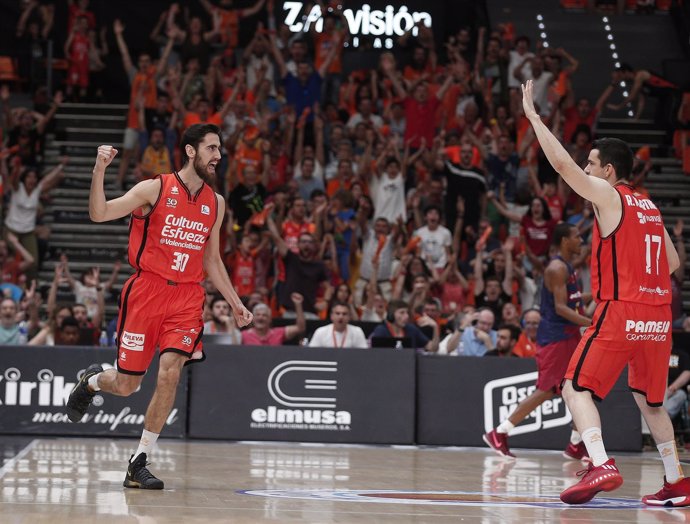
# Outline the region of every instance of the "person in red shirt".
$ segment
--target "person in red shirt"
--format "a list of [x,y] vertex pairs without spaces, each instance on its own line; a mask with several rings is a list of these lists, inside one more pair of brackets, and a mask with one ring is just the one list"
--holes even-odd
[[256,256],[258,251],[259,239],[258,233],[249,231],[245,233],[236,249],[227,255],[225,260],[227,268],[236,291],[240,297],[247,297],[253,293],[255,289],[256,269]]
[[254,306],[252,310],[254,320],[252,328],[242,331],[242,344],[252,346],[277,346],[282,345],[287,341],[305,332],[306,324],[304,313],[302,306],[304,298],[298,293],[292,293],[290,297],[293,303],[296,317],[296,324],[287,326],[272,328],[271,325],[272,319],[272,315],[270,307],[264,303],[260,303]]
[[422,147],[422,138],[429,144],[433,143],[435,135],[435,113],[446,93],[454,80],[453,75],[448,75],[443,84],[438,90],[435,95],[430,97],[427,84],[423,80],[413,83],[409,91],[406,91],[397,75],[392,58],[382,59],[381,64],[387,77],[391,81],[397,96],[404,100],[403,105],[405,110],[406,124],[404,136],[405,143],[409,143],[411,148],[416,149]]
[[142,437],[137,450],[130,459],[124,484],[128,488],[163,489],[164,484],[147,470],[147,459],[172,408],[180,375],[185,364],[203,360],[201,337],[203,330],[202,314],[207,294],[200,284],[206,276],[230,305],[238,328],[251,323],[252,315],[241,302],[224,267],[219,248],[219,234],[226,207],[222,196],[214,192],[211,185],[221,158],[221,132],[215,125],[194,125],[185,131],[181,140],[183,167],[179,171],[140,182],[123,196],[107,201],[103,188],[106,168],[119,152],[110,145],[99,146],[89,198],[89,216],[98,223],[130,216],[129,262],[136,271],[124,284],[117,333],[117,368],[104,370],[100,364],[93,364],[86,369],[70,394],[66,406],[67,415],[72,422],[79,422],[86,413],[97,391],[127,397],[138,389],[158,348],[159,368],[156,390],[147,410]]
[[[89,59],[90,41],[88,35],[88,23],[87,18],[80,15],[72,26],[72,29],[64,45],[64,52],[65,56],[69,57],[69,69],[66,82],[67,85],[66,94],[69,99],[76,100],[83,100],[86,96],[89,83]],[[73,91],[77,86],[79,89],[79,93],[76,98]]]
[[[29,268],[34,264],[34,258],[29,251],[25,249],[19,241],[16,235],[7,229],[6,234],[6,240],[0,238],[0,282],[4,284],[6,283],[18,285],[20,282],[20,276]],[[14,249],[14,256],[10,256],[9,245]]]
[[89,0],[68,0],[68,33],[72,31],[75,24],[80,17],[86,18],[89,30],[92,30],[96,28],[96,21],[95,14],[89,10]]
[[593,399],[604,399],[627,365],[629,386],[657,445],[665,471],[663,486],[658,492],[641,498],[644,504],[665,507],[690,506],[690,479],[685,478],[678,457],[673,427],[663,403],[667,387],[668,364],[671,352],[671,274],[679,267],[679,256],[665,227],[659,210],[651,200],[644,198],[625,182],[632,172],[633,156],[628,144],[614,137],[595,140],[584,170],[575,163],[556,137],[546,127],[534,108],[532,80],[523,85],[523,106],[548,161],[574,191],[593,204],[596,217],[592,238],[592,293],[597,303],[591,326],[587,329],[570,361],[563,385],[563,395],[592,462],[579,482],[562,492],[560,498],[567,504],[584,504],[601,491],[612,491],[624,483],[614,459],[608,457],[604,445],[599,414]]
[[594,107],[591,106],[591,102],[586,98],[580,98],[575,105],[566,106],[563,112],[563,137],[564,143],[571,143],[579,126],[585,126],[589,129],[591,134],[593,134],[594,126],[596,120],[604,105],[613,92],[618,88],[618,82],[613,82],[606,87],[599,97]]

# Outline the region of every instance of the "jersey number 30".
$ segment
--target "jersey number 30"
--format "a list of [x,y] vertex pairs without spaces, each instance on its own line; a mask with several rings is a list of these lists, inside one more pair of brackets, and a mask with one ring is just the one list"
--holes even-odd
[[[646,234],[645,237],[646,259],[646,274],[652,274],[652,263],[653,251],[656,251],[656,256],[655,254],[656,262],[655,266],[656,268],[655,274],[659,275],[659,261],[661,250],[662,241],[662,237],[658,235],[654,235]],[[656,249],[653,248],[653,244],[656,244]]]
[[186,253],[174,252],[174,257],[173,263],[171,267],[174,271],[184,272],[187,264],[189,260],[189,254]]

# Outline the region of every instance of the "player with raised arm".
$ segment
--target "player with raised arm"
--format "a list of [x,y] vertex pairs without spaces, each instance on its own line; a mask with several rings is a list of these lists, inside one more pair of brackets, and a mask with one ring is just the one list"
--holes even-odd
[[600,417],[593,400],[605,398],[626,365],[629,369],[629,386],[656,443],[665,469],[664,485],[656,494],[643,496],[642,502],[649,505],[673,507],[690,505],[690,480],[685,478],[678,459],[672,424],[663,406],[671,347],[671,274],[679,265],[678,254],[663,223],[659,209],[626,183],[632,169],[633,155],[626,143],[616,138],[604,138],[594,141],[585,169],[581,169],[543,123],[534,108],[531,82],[523,85],[523,107],[547,159],[573,190],[592,203],[595,214],[592,250],[592,292],[597,304],[591,327],[587,329],[570,362],[563,388],[563,395],[592,460],[579,482],[562,492],[561,500],[572,505],[588,502],[600,491],[611,491],[622,485],[623,480],[613,458],[608,457],[603,442]]
[[147,459],[172,408],[181,371],[184,364],[204,359],[201,347],[203,328],[202,314],[205,297],[204,288],[200,285],[206,274],[230,305],[237,325],[241,327],[252,322],[252,314],[244,307],[231,283],[219,253],[219,234],[225,210],[225,200],[212,189],[216,168],[221,158],[219,128],[208,123],[189,126],[180,141],[184,167],[178,172],[160,175],[153,179],[140,182],[123,196],[107,201],[103,189],[105,170],[119,152],[110,145],[99,146],[90,192],[89,215],[94,222],[104,222],[130,215],[129,262],[136,271],[123,286],[117,333],[117,369],[104,370],[98,363],[88,367],[72,391],[67,402],[66,411],[72,423],[81,420],[98,391],[126,397],[137,390],[158,347],[160,355],[156,388],[145,415],[144,430],[137,450],[130,459],[124,484],[128,488],[163,489],[164,484],[147,470]]

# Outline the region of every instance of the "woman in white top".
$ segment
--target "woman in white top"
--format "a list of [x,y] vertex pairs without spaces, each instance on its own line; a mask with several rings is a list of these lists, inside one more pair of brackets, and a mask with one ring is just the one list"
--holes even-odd
[[[6,228],[17,236],[20,242],[31,254],[36,262],[39,259],[37,238],[35,233],[37,212],[38,212],[40,196],[57,185],[64,175],[64,168],[68,160],[64,157],[59,164],[39,181],[38,172],[34,167],[28,167],[12,176],[10,182],[12,191],[10,199],[9,208],[5,221]],[[26,271],[29,281],[36,276],[36,263]]]

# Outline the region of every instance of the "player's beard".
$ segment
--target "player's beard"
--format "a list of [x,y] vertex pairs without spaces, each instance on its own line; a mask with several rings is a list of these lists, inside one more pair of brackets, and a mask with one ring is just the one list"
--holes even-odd
[[205,183],[210,184],[214,181],[215,175],[215,169],[213,173],[209,173],[208,168],[208,163],[204,165],[197,156],[194,160],[193,166],[196,173]]

